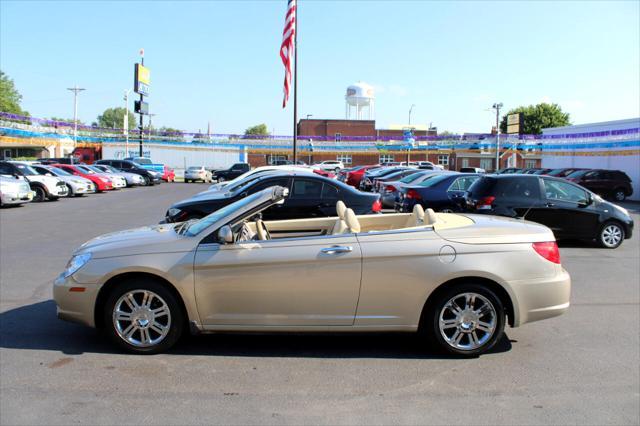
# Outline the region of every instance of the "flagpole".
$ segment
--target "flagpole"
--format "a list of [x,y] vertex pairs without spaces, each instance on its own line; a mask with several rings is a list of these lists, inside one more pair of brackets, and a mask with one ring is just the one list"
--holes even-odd
[[297,61],[298,57],[297,50],[297,45],[298,24],[299,20],[298,13],[298,2],[296,2],[295,18],[294,43],[294,70],[293,101],[293,164],[295,165],[297,162],[297,140],[298,136],[297,123]]

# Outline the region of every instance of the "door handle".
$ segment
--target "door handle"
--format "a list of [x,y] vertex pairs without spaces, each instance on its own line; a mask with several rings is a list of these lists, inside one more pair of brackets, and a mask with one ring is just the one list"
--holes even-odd
[[353,251],[353,248],[350,246],[331,246],[333,247],[329,247],[321,249],[321,253],[328,254],[348,253]]

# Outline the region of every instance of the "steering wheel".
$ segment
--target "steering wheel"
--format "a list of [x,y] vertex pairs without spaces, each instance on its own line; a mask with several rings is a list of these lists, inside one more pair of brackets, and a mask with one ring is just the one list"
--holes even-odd
[[261,241],[262,240],[269,240],[271,239],[270,234],[264,223],[261,219],[256,219],[255,223],[256,227],[256,231]]

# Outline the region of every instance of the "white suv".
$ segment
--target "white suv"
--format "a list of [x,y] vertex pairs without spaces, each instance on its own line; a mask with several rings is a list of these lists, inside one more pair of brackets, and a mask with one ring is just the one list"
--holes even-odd
[[318,168],[327,171],[331,171],[337,173],[342,169],[344,168],[344,165],[342,161],[332,160],[328,160],[320,163],[318,163],[313,166],[314,168]]
[[68,195],[68,187],[63,181],[56,177],[40,175],[27,162],[9,161],[2,161],[0,164],[0,174],[7,176],[24,176],[29,183],[31,188],[35,193],[33,201],[44,201],[45,199],[54,200]]

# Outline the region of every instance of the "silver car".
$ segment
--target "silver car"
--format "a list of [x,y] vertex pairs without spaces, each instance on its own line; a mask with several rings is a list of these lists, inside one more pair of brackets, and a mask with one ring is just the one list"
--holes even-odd
[[144,178],[140,175],[133,173],[126,172],[119,170],[112,166],[104,164],[95,164],[91,167],[101,170],[105,173],[108,173],[122,176],[126,181],[127,187],[137,186],[141,186],[145,184]]
[[145,227],[100,236],[80,246],[52,288],[59,318],[104,329],[113,342],[126,351],[143,354],[163,352],[175,344],[186,329],[196,333],[231,332],[415,332],[449,354],[475,356],[487,351],[500,339],[507,324],[513,327],[563,314],[570,305],[570,276],[561,266],[559,253],[551,229],[531,222],[489,216],[426,212],[418,205],[412,213],[356,215],[341,202],[336,204],[336,217],[262,222],[259,212],[284,202],[288,189],[271,186],[232,203],[199,220]]
[[29,183],[22,177],[9,177],[0,175],[0,206],[23,204],[32,201],[34,194],[30,187]]

